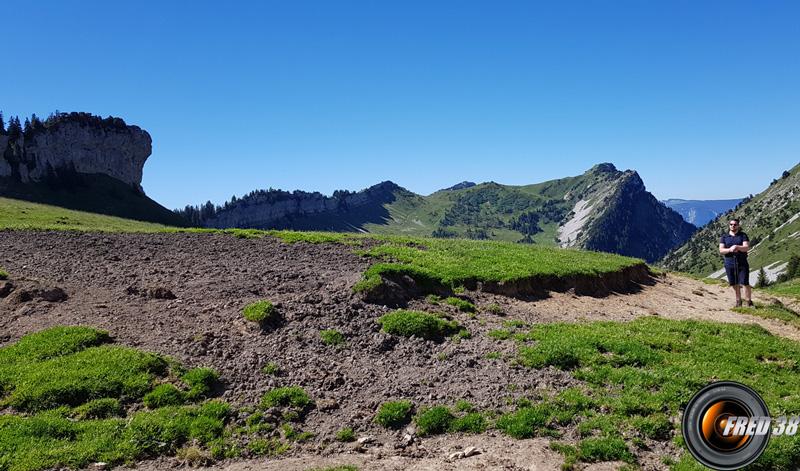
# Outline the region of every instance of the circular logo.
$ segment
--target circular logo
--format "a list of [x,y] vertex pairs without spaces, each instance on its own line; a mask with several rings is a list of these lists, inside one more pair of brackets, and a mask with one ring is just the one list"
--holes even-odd
[[707,467],[717,470],[736,470],[753,462],[762,454],[769,440],[769,426],[766,427],[768,433],[764,433],[764,426],[769,417],[768,409],[762,398],[751,388],[736,382],[724,381],[710,384],[694,395],[685,409],[682,422],[683,435],[688,449],[695,459]]

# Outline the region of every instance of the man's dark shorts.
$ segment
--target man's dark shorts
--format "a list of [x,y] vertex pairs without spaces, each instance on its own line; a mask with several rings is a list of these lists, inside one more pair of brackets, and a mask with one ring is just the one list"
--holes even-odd
[[728,281],[730,286],[737,285],[744,285],[749,286],[749,264],[739,264],[738,267],[730,266],[726,266],[725,269],[727,276]]

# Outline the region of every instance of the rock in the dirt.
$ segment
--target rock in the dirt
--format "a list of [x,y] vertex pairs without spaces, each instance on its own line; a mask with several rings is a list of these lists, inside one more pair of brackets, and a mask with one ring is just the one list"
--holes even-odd
[[14,285],[9,281],[3,281],[1,282],[0,283],[0,298],[4,298],[10,294],[13,290],[14,289]]
[[94,470],[101,471],[107,469],[108,464],[105,462],[95,462],[92,467]]
[[468,457],[480,454],[483,452],[477,448],[473,446],[471,446],[466,448],[463,452],[464,453],[464,457]]
[[357,442],[360,445],[364,445],[372,443],[375,441],[375,438],[371,436],[363,436],[358,439]]
[[146,294],[148,298],[157,299],[166,299],[171,300],[176,298],[175,294],[170,290],[166,288],[162,287],[153,287],[147,289]]
[[451,453],[448,457],[448,459],[452,460],[464,458],[464,452],[462,451],[458,452]]
[[338,409],[339,405],[337,401],[333,399],[321,399],[316,401],[316,405],[318,410],[323,411],[328,411]]
[[67,299],[67,295],[63,289],[57,287],[47,288],[38,288],[16,289],[8,297],[8,301],[12,304],[19,304],[39,299],[50,302],[60,302]]

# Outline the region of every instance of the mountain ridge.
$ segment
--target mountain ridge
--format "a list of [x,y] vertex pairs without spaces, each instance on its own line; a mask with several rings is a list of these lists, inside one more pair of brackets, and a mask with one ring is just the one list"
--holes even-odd
[[[217,228],[239,227],[263,229],[287,229],[353,231],[447,238],[493,239],[604,251],[639,257],[651,261],[661,257],[666,251],[687,239],[695,228],[648,193],[638,173],[632,170],[620,171],[611,163],[603,163],[594,166],[581,175],[520,186],[504,185],[494,182],[475,184],[464,182],[426,196],[416,194],[388,180],[358,192],[336,191],[330,196],[302,191],[258,190],[219,206],[208,203],[175,211],[195,224]],[[660,238],[645,237],[640,240],[633,240],[647,232],[648,228],[661,227],[664,235]]]

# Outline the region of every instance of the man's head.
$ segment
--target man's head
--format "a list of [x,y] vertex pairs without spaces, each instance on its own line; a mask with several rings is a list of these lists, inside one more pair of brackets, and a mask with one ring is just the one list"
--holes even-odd
[[730,231],[735,233],[739,231],[740,226],[739,225],[739,219],[735,218],[729,220],[728,225]]

